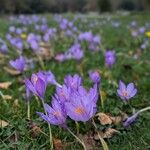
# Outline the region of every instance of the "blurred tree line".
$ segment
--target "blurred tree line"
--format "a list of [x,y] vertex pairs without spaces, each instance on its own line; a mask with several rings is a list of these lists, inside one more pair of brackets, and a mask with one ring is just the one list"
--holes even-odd
[[114,11],[119,9],[130,10],[150,10],[150,0],[0,0],[0,13],[13,13],[15,14],[24,13],[28,14],[33,13],[42,13],[51,12],[55,13],[70,12],[79,12],[96,11],[105,12],[110,11]]

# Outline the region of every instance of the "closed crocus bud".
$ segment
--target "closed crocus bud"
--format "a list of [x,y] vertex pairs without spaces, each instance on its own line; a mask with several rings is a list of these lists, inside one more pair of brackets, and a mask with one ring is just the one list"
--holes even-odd
[[26,88],[28,88],[33,94],[37,96],[42,100],[44,99],[45,92],[46,90],[47,84],[43,78],[39,75],[35,74],[32,74],[31,79],[32,80],[26,79],[25,80],[25,84]]
[[100,83],[101,78],[99,72],[95,70],[96,71],[89,71],[89,75],[90,79],[93,83]]
[[105,54],[105,61],[106,67],[107,65],[110,69],[115,62],[116,60],[116,55],[115,51],[106,51]]
[[138,116],[138,113],[136,113],[126,119],[123,123],[123,125],[126,129],[128,127],[135,122]]
[[68,75],[65,77],[64,82],[66,86],[72,88],[70,89],[74,89],[77,90],[80,85],[81,87],[82,81],[82,80],[80,76],[76,74],[74,76]]

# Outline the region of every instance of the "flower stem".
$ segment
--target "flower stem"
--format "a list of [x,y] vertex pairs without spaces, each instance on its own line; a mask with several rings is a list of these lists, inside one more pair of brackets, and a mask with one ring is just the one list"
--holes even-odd
[[142,109],[137,112],[139,114],[150,109],[150,106],[147,107]]
[[92,123],[94,127],[95,128],[101,143],[102,144],[103,150],[109,150],[109,149],[106,142],[105,141],[101,136],[97,130],[97,127],[95,122],[93,118],[92,120]]
[[78,136],[79,133],[79,125],[77,121],[75,121],[77,133]]
[[30,120],[30,100],[27,100],[27,119]]
[[[51,127],[49,123],[48,122],[49,135],[50,146],[50,150],[53,150],[53,141],[52,136]],[[42,103],[44,110],[44,111],[47,116],[47,113],[44,106],[44,99],[42,99]]]
[[67,129],[71,135],[75,137],[76,139],[77,141],[78,139],[78,143],[79,141],[82,145],[84,149],[85,150],[87,150],[85,145],[83,141],[79,138],[68,128]]

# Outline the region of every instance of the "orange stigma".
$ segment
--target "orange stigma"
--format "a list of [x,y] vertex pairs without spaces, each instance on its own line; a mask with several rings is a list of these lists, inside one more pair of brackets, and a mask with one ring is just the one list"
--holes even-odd
[[79,115],[84,114],[85,111],[84,108],[80,107],[77,107],[75,110],[76,113],[79,114]]
[[58,111],[54,111],[56,112],[53,112],[53,115],[57,117],[61,115],[60,114]]

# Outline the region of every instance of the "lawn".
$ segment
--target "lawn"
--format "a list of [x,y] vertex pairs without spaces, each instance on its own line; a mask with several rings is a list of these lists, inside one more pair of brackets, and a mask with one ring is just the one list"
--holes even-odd
[[[149,72],[150,60],[149,62],[150,55],[149,51],[150,45],[150,17],[149,13],[125,13],[121,12],[119,13],[96,15],[98,14],[80,15],[65,14],[60,16],[47,14],[45,15],[19,17],[1,16],[0,19],[0,62],[0,84],[8,81],[11,85],[6,84],[0,85],[0,120],[6,123],[0,125],[0,150],[14,149],[23,150],[46,150],[50,149],[48,126],[46,122],[42,120],[36,112],[43,112],[43,108],[38,96],[30,96],[30,121],[27,117],[27,100],[25,94],[25,89],[24,78],[30,78],[32,74],[41,71],[51,71],[55,76],[58,83],[63,84],[65,76],[69,74],[72,75],[77,74],[82,77],[83,85],[88,89],[94,86],[89,77],[88,71],[93,70],[97,70],[101,75],[100,88],[101,97],[97,103],[97,112],[106,113],[116,116],[120,115],[120,112],[125,113],[129,116],[141,109],[150,106],[149,93],[150,85]],[[150,111],[145,111],[139,115],[135,123],[127,128],[123,127],[122,123],[102,125],[101,122],[95,119],[98,130],[104,131],[110,128],[116,129],[118,132],[104,139],[110,150],[146,150],[150,149]],[[91,146],[93,143],[93,149],[102,149],[101,142],[94,140],[94,128],[91,124],[91,120],[84,123],[80,121],[77,124],[68,117],[67,124],[73,132],[85,142],[88,148],[86,149],[92,149]],[[76,140],[67,130],[55,125],[51,125],[54,144],[56,150],[61,149],[76,150],[84,149]],[[117,92],[119,80],[127,84],[133,82],[137,89],[137,94],[126,103],[118,96]],[[82,58],[68,57],[60,61],[58,53],[65,54],[77,40],[81,48],[84,53]],[[28,63],[25,71],[21,73],[15,70],[9,63],[10,60],[15,60],[20,55],[24,56]],[[100,40],[94,48],[90,48],[88,40],[78,41],[79,35],[90,30],[93,36],[99,35]],[[48,41],[41,39],[37,36],[38,46],[27,41],[29,34],[33,33],[42,37],[46,34],[48,28],[55,28],[51,33]],[[108,50],[115,51],[115,55],[116,59],[114,64],[110,68],[105,61],[105,52]],[[55,94],[55,85],[49,84],[45,93],[45,102],[51,105],[52,96]],[[65,28],[61,18],[67,18],[73,25],[69,25]],[[4,53],[1,49],[2,42],[7,45],[7,49]],[[18,37],[22,40],[17,46],[17,42],[12,40]],[[43,49],[43,54],[36,52],[39,47]],[[10,31],[14,29],[9,27],[15,27],[15,29],[20,29],[23,31]],[[79,132],[77,126],[79,126]],[[11,35],[11,40],[9,37]]]

